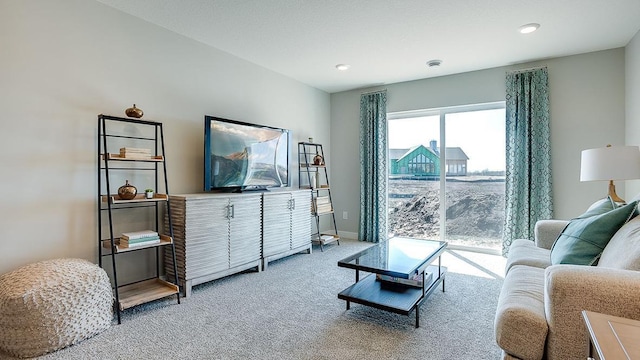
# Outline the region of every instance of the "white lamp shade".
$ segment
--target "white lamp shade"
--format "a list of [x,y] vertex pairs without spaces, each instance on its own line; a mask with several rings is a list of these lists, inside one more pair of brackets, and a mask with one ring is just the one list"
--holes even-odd
[[640,148],[637,146],[611,146],[607,147],[583,150],[581,156],[581,166],[580,181],[602,181],[617,180],[640,179]]

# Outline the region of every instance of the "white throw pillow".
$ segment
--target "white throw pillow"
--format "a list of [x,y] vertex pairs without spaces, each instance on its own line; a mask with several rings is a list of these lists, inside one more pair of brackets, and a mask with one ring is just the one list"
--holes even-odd
[[602,253],[597,266],[603,267],[632,270],[640,271],[640,217],[637,216],[619,229],[611,239],[604,249]]

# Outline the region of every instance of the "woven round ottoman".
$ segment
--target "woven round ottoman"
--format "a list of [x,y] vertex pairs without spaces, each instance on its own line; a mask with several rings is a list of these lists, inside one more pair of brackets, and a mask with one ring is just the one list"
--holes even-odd
[[54,259],[30,264],[0,276],[0,349],[14,356],[21,357],[34,357],[72,345],[97,334],[110,326],[113,313],[113,300],[111,284],[105,271],[97,265],[81,259]]

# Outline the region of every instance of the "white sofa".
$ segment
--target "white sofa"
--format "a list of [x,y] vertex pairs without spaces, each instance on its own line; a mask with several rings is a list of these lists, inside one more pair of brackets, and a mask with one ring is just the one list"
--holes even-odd
[[588,334],[581,315],[583,309],[633,319],[640,320],[640,216],[636,216],[620,228],[606,245],[596,266],[581,265],[551,264],[550,251],[555,240],[569,222],[561,220],[544,220],[537,223],[535,229],[535,241],[515,240],[511,245],[507,260],[505,280],[500,295],[494,323],[496,340],[503,352],[503,359],[545,359],[556,360],[586,359],[588,355]]

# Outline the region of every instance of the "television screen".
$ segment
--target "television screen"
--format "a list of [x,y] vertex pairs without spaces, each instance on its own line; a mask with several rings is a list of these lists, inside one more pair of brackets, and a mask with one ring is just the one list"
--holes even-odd
[[289,176],[290,130],[207,116],[205,117],[205,191],[218,190],[251,190],[264,189],[272,187],[285,187],[290,185]]

